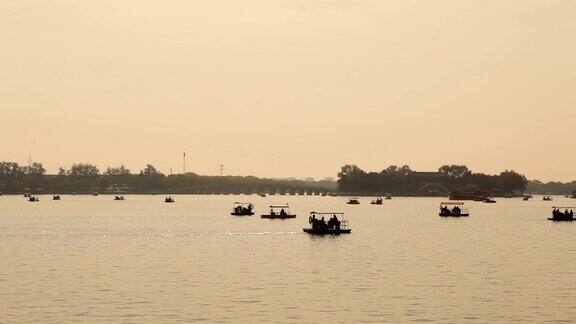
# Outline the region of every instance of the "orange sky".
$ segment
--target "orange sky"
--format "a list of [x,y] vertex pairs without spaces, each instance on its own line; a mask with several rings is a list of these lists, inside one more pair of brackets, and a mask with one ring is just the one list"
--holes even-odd
[[218,174],[218,164],[225,164],[226,173],[265,176],[335,176],[341,164],[354,163],[367,170],[379,170],[390,164],[408,164],[418,170],[433,170],[445,163],[465,164],[474,170],[493,173],[510,167],[538,180],[576,180],[576,154],[572,151],[576,128],[576,1],[562,0],[459,1],[433,0],[173,0],[165,1],[117,0],[5,0],[0,3],[0,110],[2,114],[0,160],[26,162],[29,144],[33,143],[33,158],[44,163],[52,171],[79,161],[95,163],[102,168],[123,164],[136,171],[149,161],[165,172],[181,170],[181,151],[189,152],[189,170],[204,174]]

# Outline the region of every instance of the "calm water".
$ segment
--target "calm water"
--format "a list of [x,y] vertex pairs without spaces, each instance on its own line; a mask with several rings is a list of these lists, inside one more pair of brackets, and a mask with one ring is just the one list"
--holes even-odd
[[[176,204],[164,204],[161,196],[126,196],[127,201],[112,201],[110,196],[64,196],[61,202],[42,195],[40,203],[30,203],[19,197],[2,196],[0,202],[0,322],[171,322],[194,321],[223,322],[394,322],[420,321],[463,322],[517,322],[576,321],[576,224],[546,222],[553,205],[574,205],[575,201],[558,197],[552,202],[543,202],[539,196],[529,203],[518,199],[499,199],[498,204],[466,203],[472,214],[470,218],[448,219],[437,217],[438,198],[395,198],[381,206],[370,206],[368,198],[362,198],[360,206],[347,206],[344,198],[292,196],[259,197],[255,196],[175,196]],[[351,222],[353,234],[336,237],[312,237],[300,231],[307,223],[307,213],[313,210],[344,211]],[[235,199],[255,202],[258,216],[269,204],[290,203],[298,218],[291,220],[264,220],[259,217],[235,217],[227,215]]]

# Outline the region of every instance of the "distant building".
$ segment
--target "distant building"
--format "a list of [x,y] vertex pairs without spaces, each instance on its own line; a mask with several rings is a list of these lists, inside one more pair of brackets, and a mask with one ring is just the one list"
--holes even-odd
[[308,177],[304,179],[304,181],[309,182],[315,182],[315,179],[312,177]]

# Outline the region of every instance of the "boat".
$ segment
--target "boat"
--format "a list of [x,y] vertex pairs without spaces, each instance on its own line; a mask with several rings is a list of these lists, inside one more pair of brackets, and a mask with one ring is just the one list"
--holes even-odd
[[278,205],[276,206],[270,206],[270,210],[269,214],[265,214],[261,215],[261,218],[274,219],[285,219],[296,218],[296,214],[294,214],[290,213],[289,206],[287,205]]
[[[469,211],[461,207],[465,204],[462,202],[441,202],[439,216],[444,217],[468,217],[469,215]],[[448,206],[454,206],[453,208],[449,208]]]
[[[344,218],[344,214],[341,212],[310,212],[309,220],[310,228],[303,228],[303,232],[314,235],[334,235],[347,234],[351,233],[350,223]],[[331,219],[327,222],[323,221],[325,217],[329,217]],[[335,219],[337,223],[333,220]]]
[[165,198],[164,202],[167,203],[174,203],[175,201],[176,200],[172,197],[169,196]]
[[321,194],[322,198],[323,197],[327,196],[327,193],[323,192]]
[[93,193],[92,196],[98,196],[98,193]]
[[329,193],[329,196],[332,197],[336,197],[339,195],[336,193]]
[[61,199],[60,195],[54,195],[52,199],[53,200],[61,200]]
[[381,198],[377,198],[376,200],[372,200],[370,204],[375,205],[382,205],[383,203],[383,199]]
[[115,196],[114,199],[116,201],[121,201],[125,200],[124,196],[120,195],[122,196]]
[[233,208],[231,214],[231,215],[238,216],[250,216],[254,215],[254,205],[251,203],[246,203],[236,202],[233,204]]
[[28,198],[32,195],[29,193],[24,193],[23,197],[26,198]]
[[393,197],[389,194],[387,194],[385,198],[387,200],[391,200],[392,198]]
[[528,201],[531,199],[527,196],[524,196],[523,199],[523,201]]
[[543,201],[553,201],[553,198],[550,196],[544,196],[543,199]]
[[456,201],[472,200],[473,201],[482,201],[484,198],[489,196],[489,193],[484,191],[470,191],[462,189],[458,189],[452,192],[451,192],[449,196],[449,200]]
[[360,203],[358,199],[359,198],[349,198],[347,202],[347,204],[352,205],[359,205]]
[[483,201],[483,203],[496,203],[497,201],[492,197],[486,197]]
[[[553,207],[552,216],[551,218],[548,218],[548,220],[555,221],[575,221],[574,215],[574,211],[575,207],[555,207],[557,206]],[[564,212],[562,212],[562,209],[564,209]]]
[[31,195],[30,197],[29,195],[28,201],[31,202],[38,202],[39,200],[40,199],[36,197]]
[[266,194],[264,193],[259,193],[258,195],[261,197],[266,197]]

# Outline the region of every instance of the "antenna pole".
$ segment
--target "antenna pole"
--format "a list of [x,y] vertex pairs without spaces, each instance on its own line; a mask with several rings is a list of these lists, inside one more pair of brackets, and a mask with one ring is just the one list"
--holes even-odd
[[186,172],[186,152],[183,152],[183,174],[187,173]]

